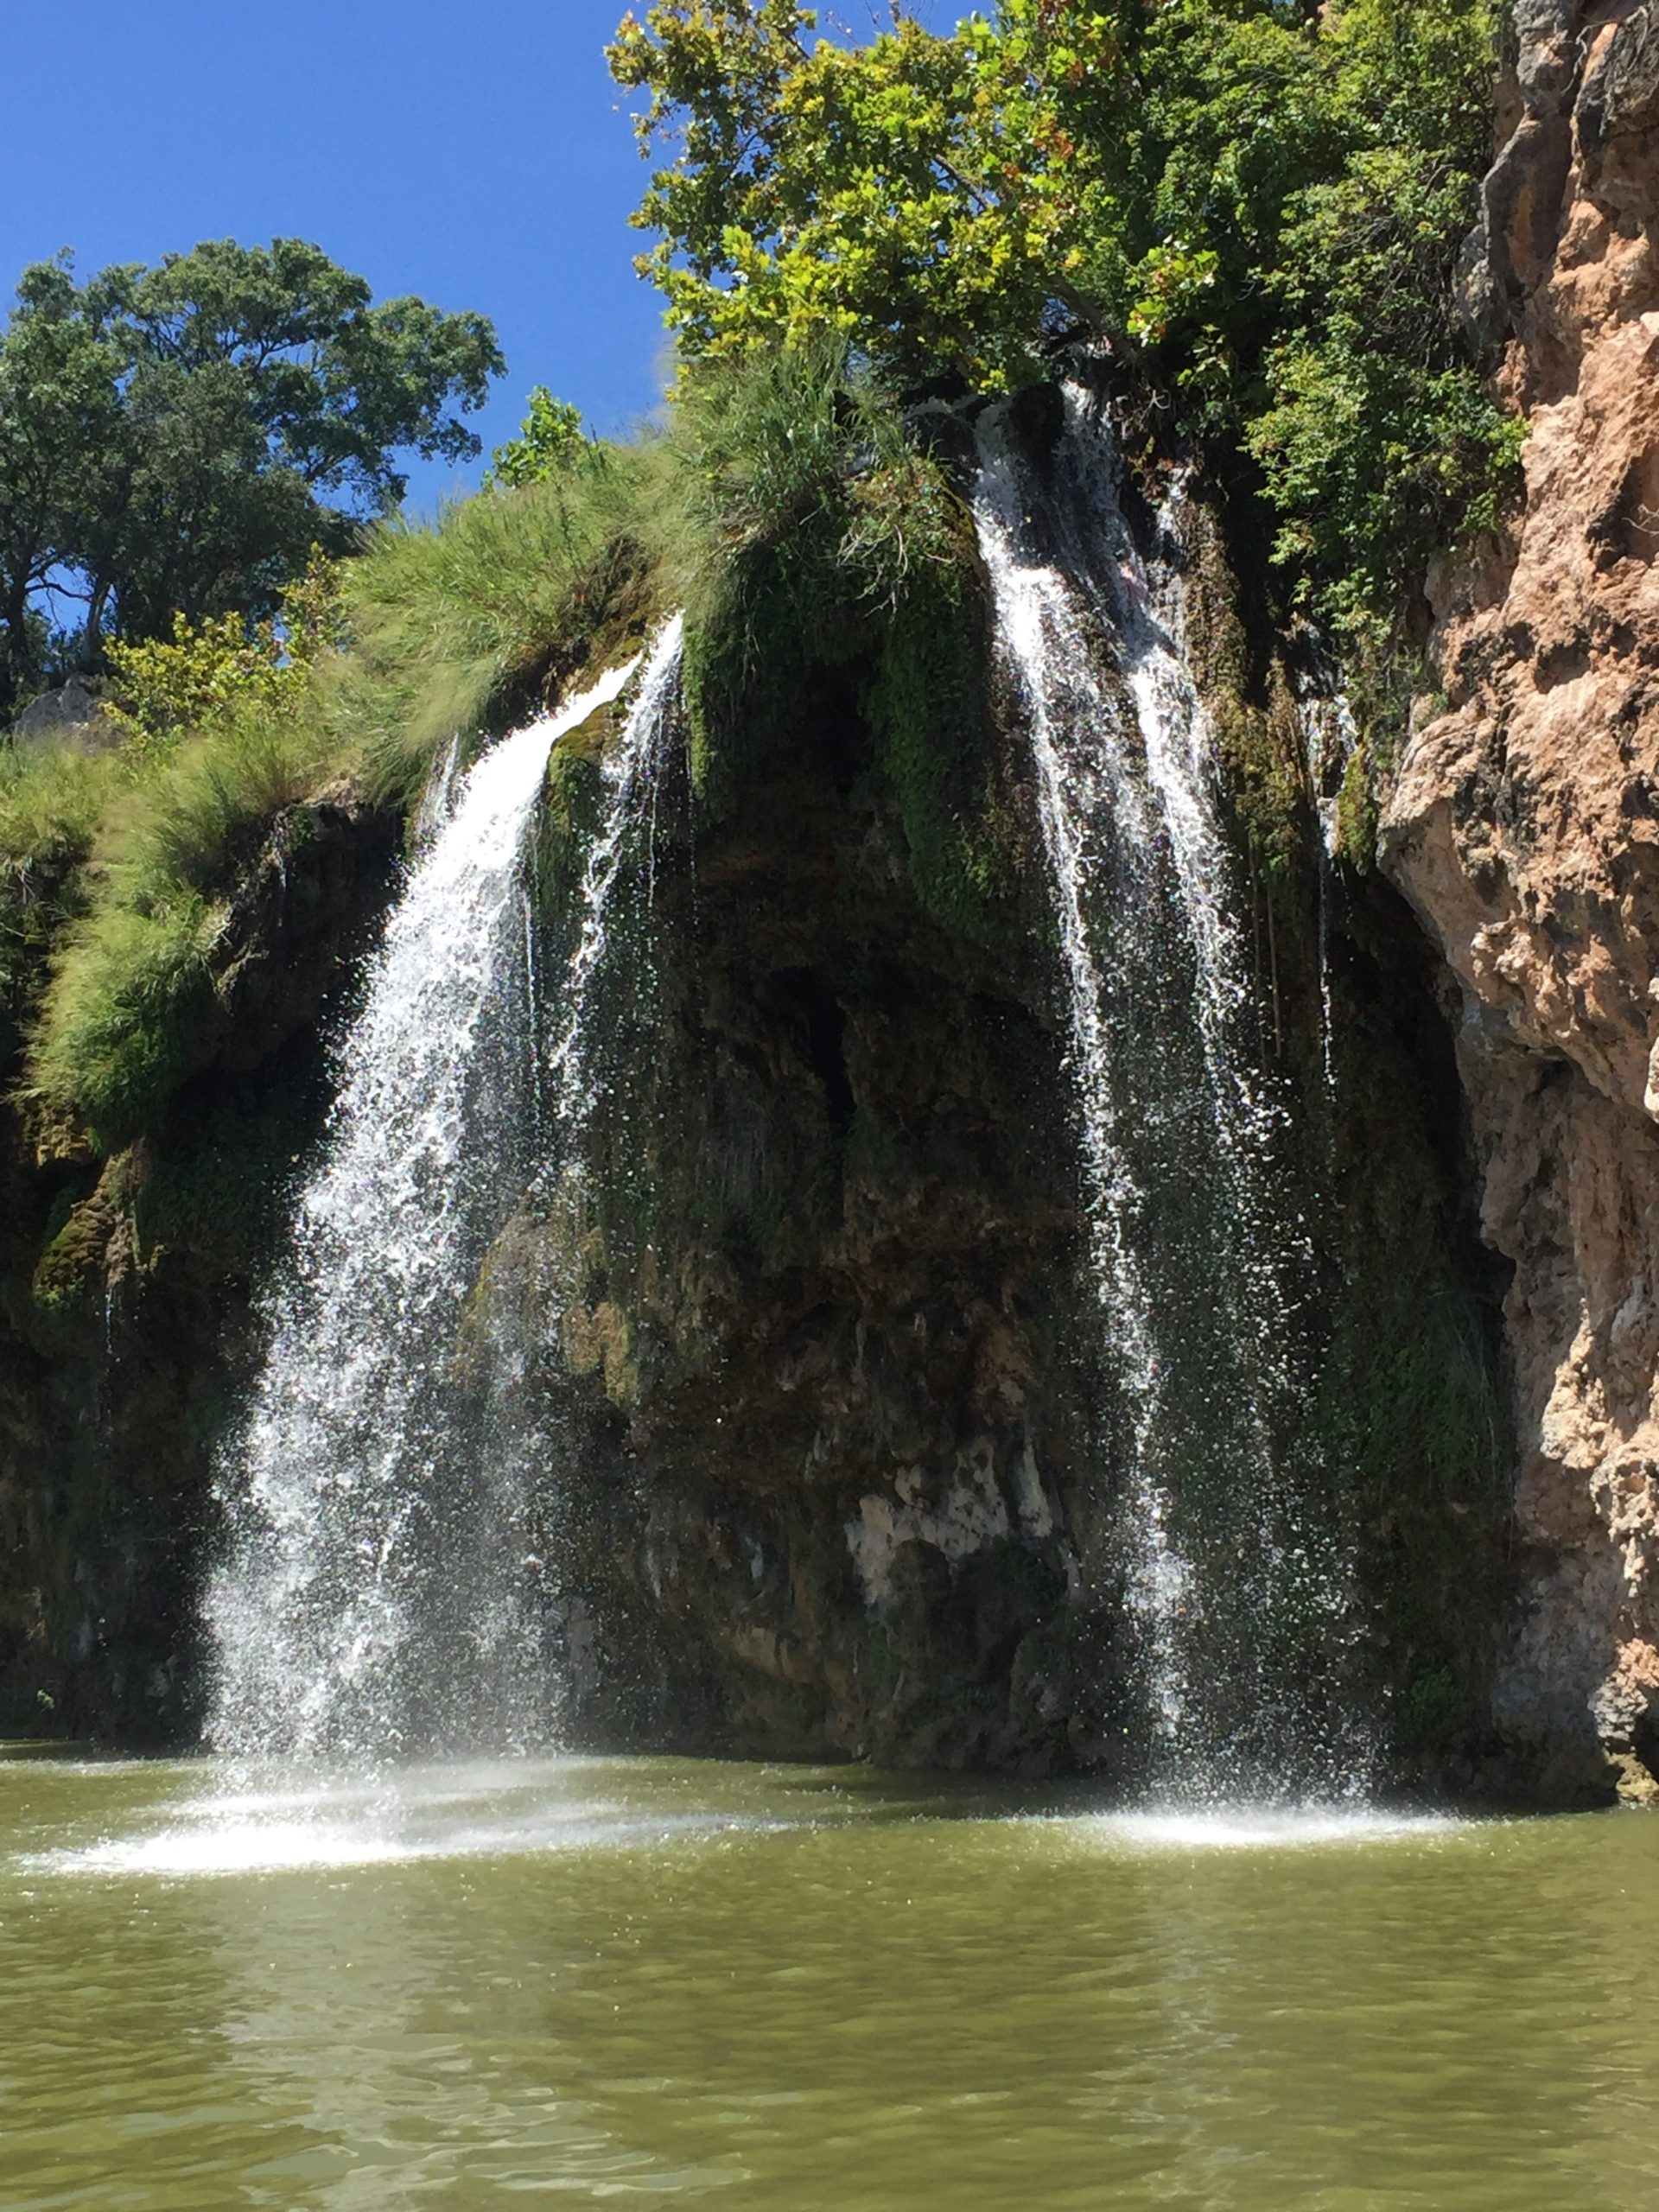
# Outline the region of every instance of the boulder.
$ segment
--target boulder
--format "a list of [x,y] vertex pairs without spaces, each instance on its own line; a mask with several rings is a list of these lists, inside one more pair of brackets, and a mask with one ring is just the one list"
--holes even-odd
[[117,732],[97,695],[78,678],[71,677],[60,687],[41,693],[29,703],[16,718],[10,732],[13,741],[42,748],[73,746],[86,751],[102,750],[117,741]]

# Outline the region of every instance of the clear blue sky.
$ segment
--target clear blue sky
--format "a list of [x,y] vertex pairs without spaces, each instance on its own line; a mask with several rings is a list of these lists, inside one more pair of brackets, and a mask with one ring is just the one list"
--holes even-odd
[[[620,430],[657,404],[663,361],[660,301],[630,265],[645,240],[626,224],[646,175],[601,52],[627,0],[81,0],[67,16],[52,0],[0,0],[0,82],[8,91],[0,209],[0,293],[27,264],[72,245],[83,276],[112,261],[151,261],[208,238],[303,237],[369,280],[378,298],[413,291],[447,310],[475,309],[495,320],[509,368],[487,410],[471,419],[487,447],[512,433],[530,386],[541,382],[579,405],[600,433]],[[424,505],[455,484],[451,469],[415,467],[411,492]],[[868,35],[873,0],[840,0],[845,31]]]

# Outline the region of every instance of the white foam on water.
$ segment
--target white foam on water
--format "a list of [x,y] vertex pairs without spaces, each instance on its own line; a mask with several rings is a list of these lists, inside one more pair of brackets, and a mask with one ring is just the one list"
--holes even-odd
[[688,1815],[588,1817],[458,1827],[440,1835],[402,1836],[327,1821],[265,1820],[166,1829],[149,1836],[105,1838],[89,1847],[29,1855],[17,1862],[23,1872],[38,1874],[183,1878],[302,1872],[325,1872],[427,1861],[539,1855],[566,1852],[634,1848],[767,1830],[781,1824],[741,1817]]
[[999,1831],[1011,1840],[1047,1838],[1067,1852],[1120,1858],[1392,1846],[1491,1826],[1452,1816],[1332,1800],[1144,1805],[1093,1811],[1026,1811],[1007,1804],[974,1808],[887,1788],[798,1788],[803,1771],[712,1766],[705,1770],[580,1756],[427,1763],[368,1775],[302,1762],[188,1764],[160,1770],[130,1763],[74,1768],[90,1778],[151,1774],[162,1789],[95,1835],[84,1825],[36,1836],[36,1849],[0,1855],[0,1866],[27,1878],[190,1881],[240,1876],[326,1874],[414,1864],[672,1848],[698,1850],[747,1839],[893,1824]]
[[1154,1807],[1061,1818],[1056,1822],[1077,1840],[1106,1850],[1137,1854],[1268,1851],[1363,1846],[1444,1835],[1473,1825],[1451,1815],[1395,1811],[1360,1804],[1255,1805],[1242,1803],[1191,1809]]
[[190,1878],[299,1872],[325,1872],[417,1862],[647,1847],[797,1826],[797,1821],[707,1807],[680,1811],[628,1805],[594,1789],[584,1763],[537,1763],[516,1770],[506,1765],[416,1770],[368,1783],[298,1772],[285,1783],[274,1775],[267,1786],[170,1799],[148,1809],[142,1829],[22,1856],[14,1862],[24,1873],[77,1877]]

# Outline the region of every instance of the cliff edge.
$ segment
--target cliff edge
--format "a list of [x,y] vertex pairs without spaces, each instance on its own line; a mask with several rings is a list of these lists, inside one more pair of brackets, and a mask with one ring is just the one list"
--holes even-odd
[[1462,308],[1502,351],[1502,386],[1529,419],[1523,509],[1505,534],[1444,565],[1430,587],[1444,698],[1422,703],[1383,823],[1383,863],[1438,940],[1463,990],[1460,1048],[1484,1173],[1484,1233],[1515,1268],[1506,1309],[1521,1425],[1516,1516],[1523,1551],[1524,1616],[1497,1689],[1499,1725],[1567,1791],[1605,1792],[1610,1770],[1625,1798],[1659,1800],[1659,269],[1652,234],[1659,201],[1659,9],[1519,0],[1516,56],[1502,92],[1499,150],[1463,268]]

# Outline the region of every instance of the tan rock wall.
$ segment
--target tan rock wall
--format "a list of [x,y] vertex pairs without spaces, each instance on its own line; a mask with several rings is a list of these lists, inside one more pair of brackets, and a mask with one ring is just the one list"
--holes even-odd
[[1519,55],[1502,103],[1509,135],[1487,183],[1485,221],[1465,267],[1465,310],[1503,346],[1503,387],[1529,416],[1524,512],[1509,535],[1432,579],[1445,707],[1417,727],[1384,819],[1384,862],[1440,944],[1465,996],[1461,1057],[1484,1173],[1484,1231],[1516,1268],[1508,1306],[1522,1446],[1516,1501],[1523,1559],[1524,1617],[1498,1689],[1498,1719],[1556,1789],[1594,1788],[1611,1773],[1627,1796],[1659,1796],[1659,6],[1518,0]]

